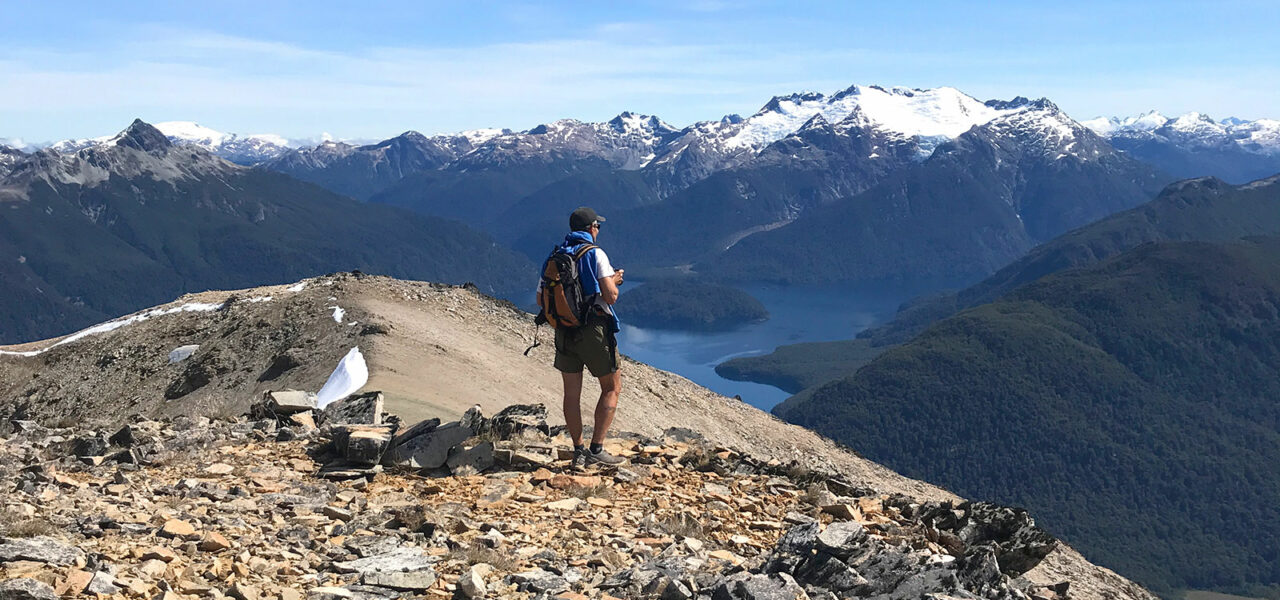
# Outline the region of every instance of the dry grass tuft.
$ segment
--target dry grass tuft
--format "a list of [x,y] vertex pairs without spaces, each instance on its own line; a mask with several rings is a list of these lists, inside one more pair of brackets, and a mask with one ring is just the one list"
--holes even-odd
[[693,446],[678,459],[678,462],[688,469],[695,471],[704,471],[710,467],[712,460],[712,455],[706,448],[699,446]]
[[657,527],[663,532],[676,537],[690,537],[700,539],[705,535],[705,529],[701,523],[694,517],[684,513],[663,516],[657,520]]
[[27,538],[41,536],[50,536],[58,533],[58,528],[48,521],[42,519],[26,518],[19,518],[9,513],[0,514],[0,537],[21,538]]
[[808,504],[815,505],[819,504],[819,497],[822,492],[827,491],[826,486],[821,483],[813,483],[808,486],[803,494],[800,495],[798,499],[803,502]]
[[583,486],[577,485],[570,487],[565,490],[568,495],[584,500],[593,497],[607,499],[614,499],[616,496],[616,490],[604,481],[591,486]]

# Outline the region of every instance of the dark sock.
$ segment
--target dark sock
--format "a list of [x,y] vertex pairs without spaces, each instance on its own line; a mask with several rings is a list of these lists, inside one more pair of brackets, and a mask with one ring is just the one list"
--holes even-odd
[[586,447],[580,444],[575,444],[574,447],[575,452],[580,452],[584,450],[585,448]]
[[603,449],[602,444],[592,443],[590,445],[590,453],[596,454],[600,453]]

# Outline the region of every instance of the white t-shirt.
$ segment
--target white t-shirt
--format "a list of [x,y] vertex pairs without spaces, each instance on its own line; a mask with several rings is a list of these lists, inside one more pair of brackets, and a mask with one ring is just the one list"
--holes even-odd
[[[596,248],[590,251],[594,256],[597,272],[597,279],[614,276],[615,272],[605,252],[601,248]],[[607,314],[613,314],[612,306],[606,303],[602,294],[597,294],[595,301],[595,305],[603,309]]]

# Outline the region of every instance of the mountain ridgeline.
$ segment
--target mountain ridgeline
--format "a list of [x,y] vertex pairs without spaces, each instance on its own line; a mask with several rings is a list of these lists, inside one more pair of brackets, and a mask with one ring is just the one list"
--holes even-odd
[[1231,119],[1216,121],[1201,113],[1189,113],[1176,118],[1169,118],[1153,111],[1142,115],[1125,119],[1101,118],[1085,121],[1085,125],[1107,138],[1115,148],[1135,158],[1156,166],[1180,178],[1215,176],[1231,183],[1244,183],[1280,172],[1280,121],[1269,119],[1250,121]]
[[1061,236],[1036,248],[984,280],[958,292],[919,300],[907,306],[890,322],[863,332],[859,336],[877,347],[905,341],[932,323],[966,308],[994,300],[1018,286],[1066,269],[1090,265],[1145,243],[1164,241],[1228,241],[1251,235],[1280,235],[1280,175],[1245,185],[1234,186],[1215,178],[1187,180],[1169,186],[1154,200],[1136,208],[1116,214]]
[[1280,404],[1280,238],[1272,236],[1229,242],[1161,242],[1142,245],[1087,267],[1063,271],[1016,288],[996,300],[938,322],[907,343],[888,350],[855,373],[801,393],[775,408],[774,414],[855,447],[869,457],[911,475],[937,481],[963,494],[997,499],[1033,510],[1047,527],[1099,561],[1159,591],[1206,587],[1274,595],[1280,582],[1280,562],[1273,541],[1280,538],[1280,510],[1272,500],[1280,494]]
[[531,271],[529,262],[461,224],[383,206],[368,206],[278,173],[235,165],[194,146],[176,146],[151,125],[137,121],[111,141],[67,154],[44,150],[22,159],[0,182],[0,271],[6,293],[0,299],[0,342],[19,342],[59,335],[190,292],[213,288],[230,289],[295,280],[306,276],[350,270],[459,283],[472,280],[487,292],[503,295],[516,293],[509,273]]
[[[875,284],[888,282],[927,287],[973,283],[1057,234],[1149,199],[1172,178],[1115,150],[1101,137],[1072,120],[1047,100],[980,101],[951,88],[924,90],[854,86],[834,94],[804,93],[775,97],[750,117],[730,116],[677,129],[654,117],[626,112],[603,124],[563,119],[522,131],[499,130],[427,137],[411,132],[375,145],[356,147],[333,143],[282,155],[264,165],[376,204],[390,204],[430,215],[460,220],[489,232],[528,257],[540,259],[563,231],[565,214],[578,205],[592,205],[610,216],[610,249],[635,269],[697,265],[704,276],[744,282]],[[796,241],[812,237],[837,253],[834,261],[795,260]]]

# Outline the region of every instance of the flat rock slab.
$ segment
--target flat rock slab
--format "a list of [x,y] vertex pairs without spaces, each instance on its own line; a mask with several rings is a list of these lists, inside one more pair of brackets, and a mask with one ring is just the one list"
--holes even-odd
[[415,437],[403,441],[397,445],[387,454],[388,462],[395,465],[429,469],[438,468],[445,465],[451,449],[471,437],[475,432],[458,422],[451,422],[430,430]]
[[391,443],[394,431],[394,426],[344,424],[346,425],[327,425],[335,448],[343,458],[355,464],[374,465],[378,464]]
[[53,588],[46,584],[31,578],[21,578],[0,582],[0,598],[7,600],[57,600],[58,597]]
[[340,572],[364,574],[368,573],[403,572],[419,571],[432,568],[435,562],[433,558],[426,556],[419,547],[401,547],[385,553],[351,561],[339,562],[334,563],[334,568]]
[[30,538],[0,538],[0,562],[8,562],[24,560],[44,563],[59,566],[66,566],[74,564],[84,559],[84,553],[79,549],[46,536],[38,536]]
[[430,568],[416,571],[404,572],[372,572],[364,573],[361,577],[361,583],[403,591],[425,591],[435,584],[438,578],[437,574]]
[[360,425],[381,425],[384,405],[383,393],[375,391],[363,394],[355,395],[328,405],[320,414],[320,422],[325,425],[355,424]]
[[286,415],[313,410],[317,405],[317,396],[313,393],[297,390],[284,390],[280,391],[270,391],[265,394],[266,407],[277,415]]
[[454,475],[474,475],[493,467],[495,463],[494,452],[494,446],[492,442],[485,442],[469,447],[455,446],[447,457],[446,464]]

